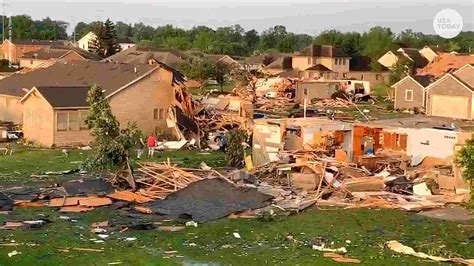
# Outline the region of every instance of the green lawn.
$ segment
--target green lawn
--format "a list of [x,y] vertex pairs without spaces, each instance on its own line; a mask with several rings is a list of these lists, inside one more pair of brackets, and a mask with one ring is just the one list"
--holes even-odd
[[[222,219],[178,232],[164,232],[156,229],[143,231],[131,230],[120,233],[120,228],[137,219],[129,217],[125,211],[115,210],[111,206],[80,214],[62,214],[51,208],[17,208],[10,214],[0,214],[0,222],[27,219],[31,220],[46,217],[52,222],[37,230],[0,230],[0,244],[18,243],[18,246],[0,246],[0,265],[104,265],[115,262],[121,262],[125,265],[191,265],[198,263],[214,263],[220,265],[337,265],[328,258],[323,258],[322,253],[311,249],[312,242],[321,239],[331,247],[347,247],[349,257],[360,259],[363,265],[434,265],[435,263],[412,257],[395,254],[384,247],[384,241],[397,240],[418,250],[432,254],[445,256],[457,254],[467,258],[474,257],[474,227],[460,226],[456,223],[429,219],[416,214],[392,210],[322,208],[314,207],[300,214],[287,217],[276,217],[268,219]],[[13,174],[20,183],[33,183],[30,174],[53,170],[66,170],[87,156],[86,152],[76,151],[70,153],[68,157],[62,157],[61,151],[21,149],[12,157],[0,157],[0,174]],[[224,161],[222,153],[200,154],[194,151],[168,151],[159,154],[154,160],[161,161],[169,157],[171,161],[187,167],[196,167],[202,160],[212,166],[221,166]],[[104,243],[94,243],[91,239],[99,239],[90,229],[91,223],[105,220],[116,225],[107,232],[109,236]],[[70,248],[104,249],[104,252],[78,251]],[[139,219],[145,222],[153,222],[155,217],[146,215]],[[9,258],[7,254],[15,249],[22,254]],[[233,232],[239,232],[241,239],[233,237]],[[126,237],[134,237],[136,241],[125,241]],[[67,216],[74,221],[61,219],[60,216]],[[178,251],[172,256],[164,252]],[[296,241],[288,240],[290,233]],[[0,184],[9,181],[3,178]]]

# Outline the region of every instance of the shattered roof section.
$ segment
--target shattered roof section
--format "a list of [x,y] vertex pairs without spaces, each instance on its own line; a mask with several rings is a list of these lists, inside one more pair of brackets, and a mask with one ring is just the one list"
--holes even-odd
[[270,69],[273,69],[288,70],[292,69],[292,57],[291,57],[283,56],[285,57],[281,57],[275,60],[271,63],[264,68]]

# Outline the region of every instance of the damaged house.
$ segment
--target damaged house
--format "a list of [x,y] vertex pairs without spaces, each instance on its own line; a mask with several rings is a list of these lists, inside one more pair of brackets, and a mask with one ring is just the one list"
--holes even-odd
[[[182,132],[197,132],[197,128],[189,126],[192,116],[193,108],[190,97],[184,88],[184,76],[179,72],[164,64],[150,65],[143,64],[139,65],[82,61],[78,62],[59,62],[48,68],[35,70],[25,74],[18,74],[0,81],[0,94],[7,93],[16,98],[20,107],[10,111],[20,117],[24,130],[24,137],[43,146],[67,146],[88,144],[91,139],[88,131],[84,125],[84,119],[87,114],[88,107],[86,102],[87,88],[95,84],[104,89],[106,97],[110,104],[113,113],[121,125],[125,126],[129,122],[136,122],[138,127],[145,133],[158,132],[173,135],[180,139],[184,137]],[[186,129],[182,127],[188,125]]]

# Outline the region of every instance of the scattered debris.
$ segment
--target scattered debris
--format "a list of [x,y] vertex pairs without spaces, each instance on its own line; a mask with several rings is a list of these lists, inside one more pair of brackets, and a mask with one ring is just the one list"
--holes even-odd
[[10,258],[14,256],[22,254],[23,253],[16,251],[18,250],[14,250],[14,251],[8,253],[8,257],[10,257]]
[[389,249],[398,253],[402,253],[402,254],[414,256],[420,258],[427,259],[439,262],[452,262],[466,265],[470,265],[474,264],[474,259],[452,258],[445,258],[436,256],[432,256],[425,253],[419,252],[414,252],[416,251],[412,248],[408,246],[404,245],[399,242],[395,240],[390,240],[392,241],[387,241],[386,244]]

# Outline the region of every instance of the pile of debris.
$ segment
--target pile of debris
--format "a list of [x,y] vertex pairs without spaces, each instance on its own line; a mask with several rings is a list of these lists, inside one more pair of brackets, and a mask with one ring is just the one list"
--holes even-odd
[[363,166],[352,163],[343,162],[327,156],[322,152],[309,151],[305,152],[293,153],[293,158],[287,158],[281,161],[268,163],[254,168],[249,172],[255,177],[246,179],[254,182],[243,182],[246,186],[255,187],[260,191],[274,196],[273,205],[282,210],[293,210],[300,211],[314,204],[338,206],[349,208],[369,207],[376,208],[390,208],[411,211],[419,211],[429,209],[438,208],[450,203],[460,203],[469,199],[469,191],[454,193],[444,193],[434,186],[440,178],[433,179],[433,175],[438,176],[439,170],[432,169],[428,170],[417,167],[406,168],[407,158],[391,158],[389,162],[378,164],[385,167],[370,171]]
[[349,108],[355,105],[349,101],[338,98],[334,99],[321,99],[316,101],[309,106],[313,106],[317,108],[329,108],[327,107],[334,108]]

